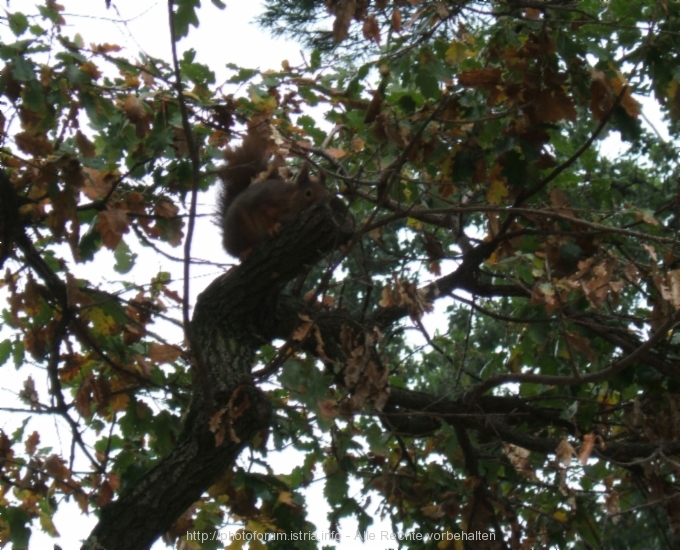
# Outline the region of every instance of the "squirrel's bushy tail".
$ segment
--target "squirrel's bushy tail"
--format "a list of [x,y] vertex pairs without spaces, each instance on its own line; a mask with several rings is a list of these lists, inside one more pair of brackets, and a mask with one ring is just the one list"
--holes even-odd
[[[268,170],[268,165],[273,145],[268,125],[260,124],[250,128],[239,146],[228,148],[224,154],[226,163],[220,170],[219,175],[222,180],[222,184],[218,198],[218,209],[217,214],[219,218],[223,218],[229,207],[240,193],[247,189],[254,177],[263,172]],[[277,175],[270,175],[269,179],[277,179]]]

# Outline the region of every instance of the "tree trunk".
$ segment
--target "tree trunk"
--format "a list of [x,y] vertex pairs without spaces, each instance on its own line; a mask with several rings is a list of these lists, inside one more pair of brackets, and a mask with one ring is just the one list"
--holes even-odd
[[348,239],[353,229],[353,221],[340,201],[333,199],[330,203],[319,205],[287,227],[280,236],[258,247],[247,261],[216,279],[198,298],[191,325],[194,372],[192,399],[177,446],[134,485],[125,488],[119,498],[102,509],[100,520],[83,547],[104,550],[139,550],[148,548],[226,471],[255,435],[270,426],[271,407],[265,395],[254,385],[250,374],[256,350],[279,334],[282,327],[294,327],[298,315],[292,306],[298,301],[280,301],[279,296],[285,285],[328,252]]

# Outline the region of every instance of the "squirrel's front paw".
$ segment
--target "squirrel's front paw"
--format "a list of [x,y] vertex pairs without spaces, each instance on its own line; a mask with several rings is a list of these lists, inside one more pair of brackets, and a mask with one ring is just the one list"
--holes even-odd
[[282,226],[281,222],[277,222],[273,224],[269,230],[269,236],[272,237],[277,235],[281,232]]
[[239,254],[239,258],[241,262],[245,261],[251,254],[252,252],[254,247],[251,246],[246,249]]

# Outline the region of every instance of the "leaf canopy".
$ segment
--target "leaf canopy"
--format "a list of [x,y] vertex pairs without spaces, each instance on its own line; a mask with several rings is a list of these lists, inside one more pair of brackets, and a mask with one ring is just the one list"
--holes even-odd
[[[305,63],[268,72],[230,64],[227,85],[179,39],[200,29],[200,0],[170,1],[176,52],[172,59],[126,56],[116,44],[87,44],[68,24],[62,5],[49,0],[34,14],[9,10],[2,19],[0,110],[0,262],[4,267],[0,362],[4,378],[21,377],[20,407],[2,406],[15,430],[0,431],[0,546],[27,547],[33,529],[57,536],[54,513],[72,499],[84,513],[102,512],[89,547],[124,536],[129,517],[141,517],[148,502],[157,502],[146,538],[160,536],[182,548],[223,548],[225,541],[193,539],[188,533],[214,534],[235,521],[243,533],[337,532],[347,517],[368,533],[377,517],[391,523],[394,534],[419,533],[427,539],[401,538],[401,548],[459,548],[461,534],[485,533],[494,539],[469,542],[471,548],[674,548],[680,539],[679,459],[680,453],[680,288],[678,139],[680,111],[680,3],[661,1],[533,1],[267,0],[259,22],[272,32],[299,40],[307,47]],[[357,223],[351,239],[290,270],[292,283],[260,300],[268,256],[255,254],[219,280],[230,282],[251,268],[259,275],[242,283],[260,312],[234,313],[232,324],[269,327],[269,333],[221,332],[192,309],[191,274],[207,263],[214,279],[225,266],[193,257],[191,244],[218,236],[197,225],[200,198],[214,196],[223,152],[256,123],[268,124],[277,133],[277,152],[299,167],[301,157],[325,172]],[[165,468],[196,501],[181,515],[163,507],[157,472]],[[42,445],[35,417],[54,416],[71,434],[62,450]],[[306,490],[317,479],[330,510],[327,525],[311,525]],[[218,463],[192,454],[190,442],[209,450],[232,445],[241,459]],[[272,416],[249,432],[238,421],[262,398]],[[220,362],[247,369],[218,388],[210,383]],[[281,468],[280,452],[294,448],[299,459],[293,468]],[[286,228],[265,249],[296,245]],[[181,459],[207,475],[191,480],[182,475]],[[201,349],[198,338],[214,329],[215,348]],[[325,542],[305,539],[296,548],[322,548]],[[290,540],[268,540],[269,548],[290,548]]]

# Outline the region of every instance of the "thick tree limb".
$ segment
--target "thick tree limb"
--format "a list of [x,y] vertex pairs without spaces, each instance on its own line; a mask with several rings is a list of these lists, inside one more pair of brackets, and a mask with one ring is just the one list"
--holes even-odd
[[120,497],[102,510],[101,517],[88,542],[100,550],[141,550],[147,548],[228,469],[251,439],[270,424],[271,408],[265,396],[252,384],[250,373],[256,349],[273,337],[281,321],[277,302],[281,289],[304,269],[305,265],[318,262],[323,255],[348,238],[353,230],[353,224],[343,208],[333,203],[318,206],[285,229],[281,235],[258,248],[247,261],[217,279],[199,296],[190,329],[192,349],[196,361],[192,403],[186,416],[183,431],[175,448],[137,482],[124,490]]

